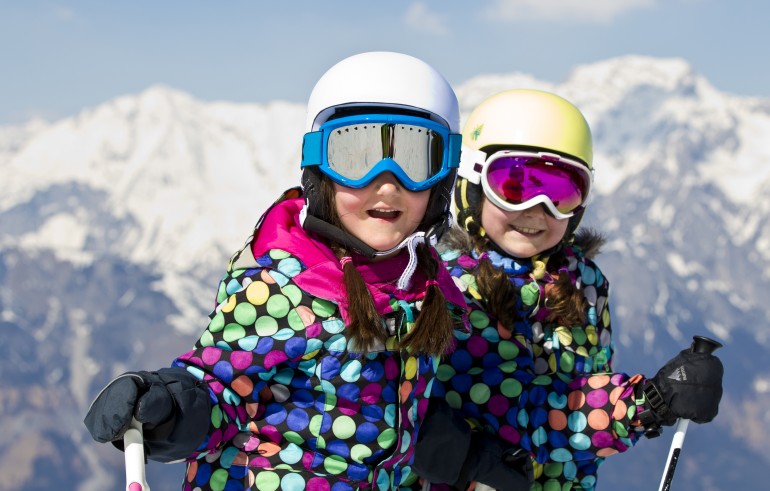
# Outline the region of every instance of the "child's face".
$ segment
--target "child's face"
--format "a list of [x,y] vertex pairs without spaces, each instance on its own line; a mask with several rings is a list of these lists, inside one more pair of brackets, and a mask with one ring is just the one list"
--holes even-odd
[[402,187],[394,175],[389,172],[383,172],[364,188],[351,188],[333,183],[337,213],[345,230],[378,251],[383,251],[394,247],[415,231],[422,220],[426,211],[430,195],[430,189],[418,192],[411,192]]
[[565,219],[559,220],[546,213],[543,206],[539,204],[522,211],[506,211],[499,208],[484,198],[481,216],[482,225],[491,240],[511,256],[517,258],[529,258],[554,246],[560,242],[566,232],[569,220]]

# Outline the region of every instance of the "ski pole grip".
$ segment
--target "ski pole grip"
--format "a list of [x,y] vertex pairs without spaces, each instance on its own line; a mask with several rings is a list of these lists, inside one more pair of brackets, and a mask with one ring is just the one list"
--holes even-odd
[[691,352],[696,353],[703,353],[708,354],[712,353],[723,346],[721,343],[705,336],[697,335],[693,337],[693,341],[691,345]]

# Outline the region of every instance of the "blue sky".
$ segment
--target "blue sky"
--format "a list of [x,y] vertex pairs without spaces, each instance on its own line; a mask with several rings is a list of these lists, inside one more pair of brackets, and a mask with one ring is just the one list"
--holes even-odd
[[394,0],[376,2],[359,0],[185,1],[7,0],[0,3],[0,124],[17,124],[38,116],[52,121],[123,94],[136,93],[158,82],[181,89],[201,99],[261,102],[277,99],[304,102],[317,78],[333,63],[360,51],[389,50],[405,52],[426,60],[456,85],[478,74],[524,72],[555,83],[564,78],[574,66],[627,54],[683,58],[720,90],[736,94],[770,97],[770,2],[763,0]]

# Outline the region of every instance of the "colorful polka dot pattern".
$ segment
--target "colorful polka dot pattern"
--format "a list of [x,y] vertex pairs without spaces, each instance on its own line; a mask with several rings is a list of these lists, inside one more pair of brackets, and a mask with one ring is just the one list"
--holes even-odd
[[[218,288],[218,306],[194,349],[174,362],[208,383],[213,399],[210,435],[189,462],[184,487],[185,491],[281,490],[345,491],[356,489],[394,489],[414,483],[418,477],[410,471],[414,436],[425,413],[438,362],[430,358],[385,350],[365,355],[352,351],[336,303],[305,294],[291,281],[294,276],[309,271],[298,258],[278,249],[256,260],[255,268],[230,270]],[[390,308],[411,310],[405,318],[411,319],[417,315],[415,304],[394,297]]]
[[626,450],[637,441],[636,433],[628,431],[636,410],[632,386],[626,375],[608,373],[612,351],[607,303],[608,284],[595,264],[571,250],[567,252],[569,274],[585,293],[589,306],[586,326],[555,326],[544,321],[547,313],[543,300],[544,283],[548,275],[536,283],[526,273],[515,279],[523,289],[520,315],[524,318],[512,333],[491,317],[477,291],[474,275],[478,260],[452,250],[441,254],[456,283],[465,294],[470,308],[471,334],[456,336],[456,350],[439,366],[437,392],[442,393],[451,406],[461,409],[471,423],[529,451],[535,461],[536,482],[532,490],[595,489],[597,468],[608,455]]

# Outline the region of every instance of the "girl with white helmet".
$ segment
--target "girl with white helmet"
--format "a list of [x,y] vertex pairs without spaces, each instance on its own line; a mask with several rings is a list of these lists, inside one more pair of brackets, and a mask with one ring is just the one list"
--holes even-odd
[[341,61],[322,76],[310,96],[302,156],[302,189],[289,190],[263,215],[243,249],[234,255],[219,289],[209,325],[191,351],[177,358],[170,369],[125,374],[108,385],[92,404],[85,422],[96,441],[119,441],[133,416],[143,423],[148,458],[161,461],[188,460],[184,490],[393,489],[415,484],[418,476],[411,470],[414,448],[440,358],[453,341],[455,329],[466,330],[465,301],[432,247],[450,224],[450,200],[460,153],[459,114],[456,96],[444,78],[426,63],[401,53],[363,53]]
[[[591,131],[584,117],[574,105],[553,93],[516,88],[483,100],[471,113],[463,129],[463,154],[454,196],[459,227],[452,229],[438,246],[451,274],[464,294],[470,309],[471,334],[459,334],[456,348],[439,370],[440,383],[433,391],[467,419],[477,432],[497,435],[513,465],[526,472],[527,464],[513,457],[527,451],[534,465],[534,489],[594,489],[598,465],[608,456],[629,449],[643,435],[654,436],[680,416],[704,423],[716,417],[721,393],[722,364],[714,355],[682,352],[651,379],[611,372],[613,354],[607,280],[592,259],[605,239],[590,230],[577,230],[590,199],[594,175]],[[425,435],[468,431],[460,425],[437,427],[440,418],[428,418]],[[685,367],[695,377],[686,382],[668,379],[673,365]],[[433,476],[433,481],[457,483],[457,477]],[[529,489],[529,485],[511,484],[498,489]],[[442,411],[440,405],[431,402],[432,411]],[[479,480],[471,472],[465,480]]]

